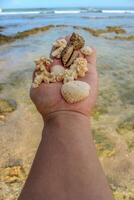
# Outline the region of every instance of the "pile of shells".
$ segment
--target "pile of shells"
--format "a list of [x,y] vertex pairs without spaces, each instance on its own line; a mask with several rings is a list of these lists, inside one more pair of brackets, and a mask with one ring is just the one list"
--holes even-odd
[[[89,56],[93,53],[92,48],[85,46],[85,41],[81,35],[74,33],[73,32],[68,42],[64,39],[59,39],[54,42],[53,45],[50,55],[51,59],[49,58],[42,57],[38,60],[35,61],[36,66],[35,70],[34,79],[32,85],[33,88],[38,88],[39,86],[42,82],[46,83],[63,82],[63,84],[61,88],[61,94],[65,100],[69,103],[76,103],[80,101],[85,99],[89,94],[90,89],[90,85],[87,83],[82,81],[76,80],[80,77],[84,77],[85,75],[88,71],[88,65],[87,60],[83,57],[85,56]],[[56,64],[58,65],[53,65],[53,59],[61,59],[62,65]]]

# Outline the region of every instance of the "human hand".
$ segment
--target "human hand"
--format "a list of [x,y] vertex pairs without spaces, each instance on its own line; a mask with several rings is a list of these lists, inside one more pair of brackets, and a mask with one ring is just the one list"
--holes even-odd
[[[87,56],[84,58],[86,58],[88,62],[88,66],[89,70],[83,78],[78,78],[78,80],[84,81],[90,84],[91,88],[90,93],[88,97],[82,101],[74,104],[70,104],[65,101],[61,95],[61,89],[62,83],[60,82],[53,83],[49,84],[43,83],[37,88],[32,88],[31,86],[30,95],[32,100],[36,106],[37,110],[40,112],[44,119],[51,113],[58,111],[73,111],[81,113],[87,116],[90,114],[96,102],[97,92],[98,82],[98,78],[96,68],[96,52],[94,48],[93,47],[93,52],[91,56]],[[60,64],[61,66],[61,62],[60,59],[54,59],[52,66],[56,64]]]

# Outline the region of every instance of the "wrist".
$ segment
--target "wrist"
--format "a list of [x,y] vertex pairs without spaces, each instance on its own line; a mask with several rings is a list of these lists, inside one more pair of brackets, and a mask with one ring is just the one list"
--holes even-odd
[[62,131],[63,133],[66,132],[73,132],[73,133],[78,131],[78,130],[82,132],[83,128],[87,128],[89,131],[90,125],[90,118],[83,114],[78,112],[72,111],[55,111],[57,112],[50,113],[44,120],[44,128],[43,133],[48,128],[52,130],[58,130],[59,132]]
[[56,121],[58,123],[62,123],[68,120],[69,119],[74,120],[72,121],[77,121],[83,119],[90,121],[90,116],[88,117],[82,113],[80,112],[74,111],[64,110],[60,110],[62,111],[57,111],[49,113],[46,117],[43,117],[44,124],[45,124],[50,121]]

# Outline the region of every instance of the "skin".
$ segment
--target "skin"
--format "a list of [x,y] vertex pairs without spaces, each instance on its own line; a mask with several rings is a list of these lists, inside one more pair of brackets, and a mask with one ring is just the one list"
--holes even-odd
[[[18,200],[83,200],[113,200],[112,194],[96,154],[95,146],[91,135],[90,114],[96,102],[98,82],[98,78],[96,68],[96,53],[94,48],[93,50],[93,54],[86,57],[88,63],[89,71],[84,78],[79,79],[90,84],[91,88],[89,97],[79,103],[73,104],[68,104],[61,96],[60,90],[62,83],[41,84],[38,89],[31,88],[30,95],[37,109],[43,117],[44,125],[41,142],[39,146],[30,172],[23,189]],[[61,64],[60,61],[55,59],[52,65]]]

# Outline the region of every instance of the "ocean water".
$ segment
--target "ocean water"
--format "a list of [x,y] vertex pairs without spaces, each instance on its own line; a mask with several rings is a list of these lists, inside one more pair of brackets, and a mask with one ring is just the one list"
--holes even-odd
[[[99,92],[97,103],[98,112],[96,117],[92,117],[92,131],[100,134],[99,138],[101,139],[101,135],[108,137],[108,144],[103,144],[103,137],[101,142],[102,147],[109,147],[113,142],[114,146],[109,158],[106,153],[110,151],[107,148],[100,157],[104,169],[110,183],[117,192],[117,200],[120,194],[122,196],[121,200],[129,200],[128,196],[133,200],[134,188],[133,189],[134,181],[133,173],[134,159],[134,140],[132,124],[131,120],[134,115],[134,91],[133,93],[134,80],[133,76],[134,72],[134,41],[105,39],[103,36],[96,37],[87,32],[82,29],[76,29],[69,25],[80,26],[95,28],[104,28],[107,26],[120,26],[128,32],[121,35],[134,35],[134,9],[126,8],[119,8],[115,9],[105,8],[94,9],[88,8],[72,8],[74,9],[66,8],[59,9],[57,8],[54,9],[32,9],[26,10],[22,9],[18,10],[14,9],[10,10],[6,9],[0,12],[0,34],[9,35],[13,35],[19,32],[33,28],[51,24],[58,25],[67,25],[68,27],[61,26],[53,28],[47,31],[28,36],[23,39],[19,39],[11,43],[6,43],[0,46],[0,98],[13,99],[17,102],[17,108],[14,112],[4,115],[4,120],[0,122],[0,167],[21,165],[27,174],[33,159],[40,140],[43,125],[42,120],[31,101],[29,97],[29,90],[31,85],[32,73],[35,67],[33,61],[41,56],[48,56],[51,49],[52,43],[56,38],[70,34],[75,31],[82,35],[85,39],[87,45],[96,47],[97,53],[97,68],[99,76]],[[21,182],[6,183],[7,179],[2,180],[0,199],[16,200],[25,180],[18,180]],[[118,133],[119,124],[124,122],[126,119],[122,135]],[[107,33],[106,36],[112,36],[115,34]]]
[[37,27],[50,24],[61,24],[74,25],[87,26],[95,28],[101,28],[106,26],[107,25],[113,26],[115,25],[119,26],[118,25],[122,26],[127,29],[129,33],[133,32],[134,30],[134,9],[132,8],[120,9],[122,8],[112,8],[114,9],[106,8],[72,8],[74,9],[68,8],[64,8],[42,9],[38,9],[34,8],[36,9],[5,9],[1,10],[0,15],[0,25],[5,27],[0,32],[7,35],[14,34],[19,31],[23,31],[30,28]]

